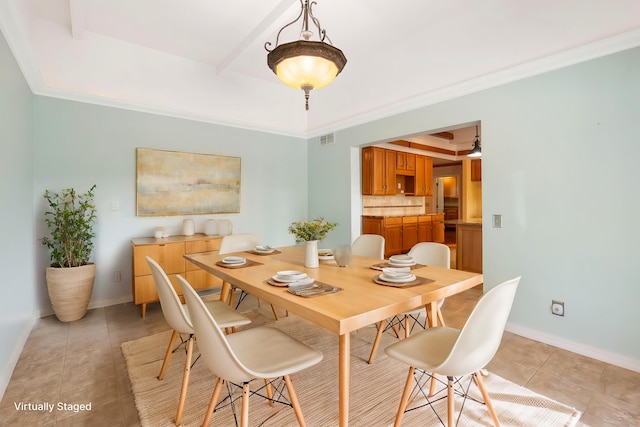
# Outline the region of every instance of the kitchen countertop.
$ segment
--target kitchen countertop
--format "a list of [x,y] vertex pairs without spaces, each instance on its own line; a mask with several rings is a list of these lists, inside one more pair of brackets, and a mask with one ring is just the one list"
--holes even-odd
[[439,215],[443,215],[443,213],[428,213],[424,214],[418,214],[410,215],[412,214],[406,215],[362,215],[362,217],[375,218],[381,218],[402,217],[423,216]]
[[465,225],[482,226],[482,219],[478,218],[479,219],[458,220],[447,220],[445,221],[445,225]]

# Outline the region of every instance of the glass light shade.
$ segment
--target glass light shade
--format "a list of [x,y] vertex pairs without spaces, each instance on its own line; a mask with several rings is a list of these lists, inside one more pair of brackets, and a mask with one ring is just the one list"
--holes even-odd
[[310,87],[314,89],[319,89],[328,85],[332,82],[339,72],[338,68],[335,63],[327,59],[316,56],[303,55],[284,59],[276,66],[275,72],[278,78],[285,84],[293,88],[298,89],[305,87]]
[[298,89],[319,89],[331,83],[342,70],[347,61],[341,50],[323,42],[315,42],[303,40],[292,42],[280,45],[268,54],[267,59],[268,65],[281,81],[291,87]]

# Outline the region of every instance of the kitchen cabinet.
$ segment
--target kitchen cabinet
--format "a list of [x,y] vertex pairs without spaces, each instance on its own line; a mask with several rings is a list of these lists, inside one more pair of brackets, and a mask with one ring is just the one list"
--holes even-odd
[[418,243],[418,216],[406,216],[402,218],[402,252],[408,252],[414,245]]
[[456,228],[456,269],[478,273],[482,273],[483,269],[482,264],[482,224],[459,223]]
[[416,155],[415,172],[415,196],[432,196],[433,192],[433,162],[432,157]]
[[403,234],[402,217],[388,217],[384,218],[383,233],[383,237],[385,237],[385,257],[388,257],[392,255],[402,253],[403,245]]
[[183,295],[176,276],[179,274],[186,278],[195,289],[204,289],[223,285],[222,281],[184,259],[184,254],[218,250],[223,236],[210,236],[202,234],[196,234],[192,236],[175,236],[161,239],[149,238],[136,238],[131,240],[133,260],[133,273],[132,290],[134,305],[141,305],[141,317],[145,317],[147,304],[159,301],[153,276],[145,258],[148,256],[158,262],[167,275],[178,295]]
[[364,147],[362,151],[362,195],[389,195],[396,194],[396,152],[392,150],[388,150],[377,147]]
[[458,188],[457,177],[452,176],[450,177],[443,177],[442,179],[444,187],[444,198],[458,198]]
[[397,254],[406,253],[416,244],[420,242],[426,242],[437,241],[444,244],[444,214],[433,214],[435,215],[402,216],[393,217],[373,216],[362,216],[362,234],[377,234],[382,235],[385,239],[385,258]]
[[439,243],[445,243],[445,235],[444,214],[436,214],[432,216],[432,233],[433,241]]
[[396,154],[396,163],[395,167],[396,171],[396,174],[414,176],[416,169],[416,154],[409,153],[405,152],[397,151]]
[[432,221],[431,215],[422,215],[418,217],[418,242],[433,242]]
[[482,179],[482,163],[481,159],[472,159],[471,162],[471,181],[481,181]]

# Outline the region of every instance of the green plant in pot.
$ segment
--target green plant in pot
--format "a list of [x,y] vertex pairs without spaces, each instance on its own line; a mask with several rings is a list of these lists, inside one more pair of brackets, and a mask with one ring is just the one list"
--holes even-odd
[[304,265],[308,268],[318,268],[319,264],[318,257],[318,249],[317,244],[318,240],[324,240],[329,231],[333,230],[336,227],[337,223],[328,222],[322,217],[321,217],[311,221],[303,221],[293,222],[289,228],[289,233],[294,235],[297,243],[305,242],[305,256]]
[[96,209],[94,201],[95,184],[85,194],[79,194],[72,188],[62,190],[58,193],[46,191],[44,197],[47,201],[49,207],[45,213],[45,220],[51,236],[43,238],[42,242],[50,251],[51,265],[46,272],[46,276],[48,291],[55,314],[60,321],[67,322],[80,319],[85,315],[90,301],[96,274],[95,264],[89,261],[93,250],[94,226],[96,218]]

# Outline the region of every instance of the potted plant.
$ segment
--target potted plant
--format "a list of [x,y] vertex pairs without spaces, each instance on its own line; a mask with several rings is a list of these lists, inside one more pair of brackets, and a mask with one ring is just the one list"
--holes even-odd
[[303,221],[293,222],[289,228],[289,233],[294,235],[297,243],[305,242],[305,267],[311,268],[315,268],[319,267],[317,242],[324,239],[328,233],[336,227],[337,223],[326,222],[322,216],[312,221]]
[[44,197],[47,201],[49,207],[45,213],[45,220],[51,236],[43,238],[42,243],[50,250],[51,266],[46,269],[46,276],[48,291],[54,312],[60,321],[67,322],[77,320],[83,317],[86,313],[92,292],[96,274],[95,264],[89,261],[93,250],[94,224],[96,217],[96,209],[94,201],[95,184],[85,194],[78,194],[73,188],[65,189],[58,193],[46,191]]

